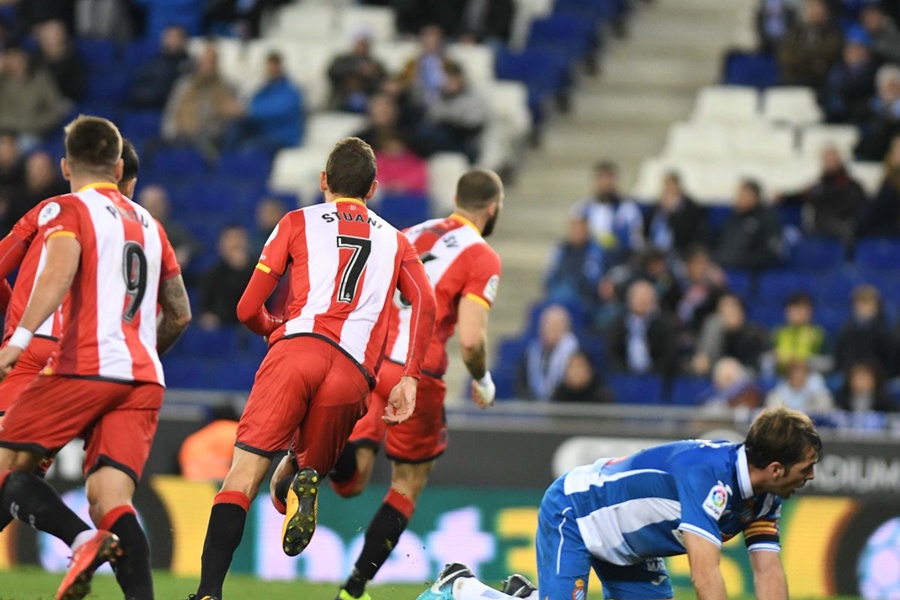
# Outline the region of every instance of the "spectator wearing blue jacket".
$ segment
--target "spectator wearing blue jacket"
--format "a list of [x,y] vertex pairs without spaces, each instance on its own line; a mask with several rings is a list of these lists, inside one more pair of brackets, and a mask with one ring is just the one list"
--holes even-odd
[[565,239],[558,243],[554,250],[544,283],[548,299],[554,302],[569,303],[578,302],[585,311],[591,312],[599,303],[598,285],[605,271],[604,251],[600,244],[591,238],[586,217],[580,211],[573,211],[569,220],[569,228]]
[[305,115],[303,97],[299,88],[288,79],[284,72],[282,57],[278,52],[270,52],[266,59],[266,81],[254,94],[248,103],[245,116],[240,125],[239,141],[261,146],[273,150],[300,145],[303,138],[305,127]]

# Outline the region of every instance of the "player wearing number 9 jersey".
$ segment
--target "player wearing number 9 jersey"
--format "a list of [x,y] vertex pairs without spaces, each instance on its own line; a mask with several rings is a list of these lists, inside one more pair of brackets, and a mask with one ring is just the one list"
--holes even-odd
[[[291,483],[283,535],[283,550],[290,555],[298,554],[309,544],[315,527],[319,473],[329,473],[364,409],[384,351],[390,307],[397,288],[412,304],[409,346],[403,377],[391,393],[383,417],[391,423],[408,419],[414,408],[417,384],[434,324],[435,302],[433,292],[417,253],[406,237],[365,206],[377,188],[374,151],[359,138],[344,138],[333,148],[319,182],[327,203],[289,212],[279,223],[265,245],[258,266],[238,305],[238,318],[255,333],[269,337],[270,348],[259,370],[238,427],[233,465],[212,508],[202,557],[201,580],[196,598],[221,598],[224,578],[240,540],[249,507],[269,469],[272,459],[291,447],[299,470]],[[290,264],[290,299],[283,320],[270,315],[263,305]]]
[[[70,181],[73,193],[51,199],[39,212],[37,238],[44,244],[43,266],[16,330],[0,353],[0,373],[6,374],[30,343],[37,328],[56,310],[68,292],[70,309],[63,326],[60,350],[53,355],[47,369],[14,400],[0,427],[0,508],[65,541],[73,550],[73,562],[56,598],[80,598],[88,593],[91,573],[102,563],[127,552],[126,567],[117,569],[117,577],[128,598],[153,598],[147,540],[136,519],[131,502],[155,433],[165,383],[157,352],[157,305],[159,289],[180,274],[174,253],[161,226],[142,208],[121,195],[116,186],[122,175],[122,139],[115,125],[105,119],[81,116],[66,127],[66,157],[61,164],[64,176]],[[29,472],[42,457],[49,456],[78,435],[85,438],[85,472],[91,517],[101,530],[94,532],[62,502],[53,489]]]

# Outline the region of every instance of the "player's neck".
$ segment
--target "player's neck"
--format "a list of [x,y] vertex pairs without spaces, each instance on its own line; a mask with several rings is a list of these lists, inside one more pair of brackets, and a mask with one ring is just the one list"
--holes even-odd
[[479,233],[483,232],[488,218],[486,215],[472,212],[457,208],[453,214],[475,227]]
[[117,182],[111,181],[102,177],[72,177],[69,181],[72,193],[76,193],[85,189],[96,187],[107,187],[111,186],[117,188]]
[[324,198],[326,203],[332,203],[342,199],[350,198],[352,200],[367,204],[365,199],[349,197],[349,196],[339,194],[335,194],[326,191],[324,194]]

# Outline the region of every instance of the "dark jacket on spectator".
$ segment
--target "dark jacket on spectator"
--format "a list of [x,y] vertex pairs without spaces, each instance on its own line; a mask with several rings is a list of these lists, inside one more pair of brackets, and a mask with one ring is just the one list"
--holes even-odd
[[[677,349],[675,333],[676,329],[671,318],[665,312],[658,312],[651,317],[646,330],[647,344],[652,364],[651,372],[665,376],[674,376],[677,366]],[[614,320],[608,333],[609,356],[616,371],[628,372],[628,345],[629,331],[628,326],[629,312]]]
[[825,89],[823,93],[823,106],[828,122],[849,122],[858,124],[864,121],[868,112],[867,107],[869,101],[875,93],[875,76],[877,64],[871,60],[866,63],[853,68],[841,63],[833,67],[829,73]]
[[852,235],[856,230],[858,221],[867,204],[866,194],[859,182],[844,169],[833,173],[824,173],[814,185],[802,193],[784,198],[784,202],[803,202],[809,209],[809,218],[804,218],[804,228],[808,233],[833,236],[844,239]]
[[593,240],[589,240],[586,244],[579,246],[567,241],[560,243],[555,249],[550,267],[547,273],[544,285],[549,300],[563,302],[577,301],[584,309],[589,309],[598,303],[597,287],[604,272],[605,264],[603,248]]
[[190,69],[191,57],[186,53],[175,55],[160,54],[141,67],[130,89],[129,101],[132,105],[140,108],[163,109],[177,80]]
[[[871,406],[870,410],[880,412],[894,412],[896,409],[892,399],[885,389],[883,384],[880,384],[871,399]],[[841,410],[852,412],[855,410],[853,397],[848,385],[845,384],[838,392],[835,398],[836,407]]]
[[613,394],[610,389],[605,386],[599,376],[595,374],[587,386],[579,389],[571,387],[564,382],[559,385],[554,392],[551,401],[556,402],[579,403],[609,403],[614,401]]
[[835,363],[834,367],[837,372],[845,372],[855,361],[870,359],[876,359],[878,363],[890,369],[894,367],[895,353],[889,325],[884,317],[880,316],[863,323],[852,316],[844,323],[838,335],[835,347]]
[[39,52],[36,57],[38,63],[47,69],[54,80],[61,94],[70,100],[77,102],[83,98],[87,80],[87,72],[83,61],[73,46],[70,45],[68,51],[60,60],[52,61]]
[[782,228],[778,215],[768,207],[758,206],[744,213],[733,212],[721,227],[718,244],[714,256],[717,263],[726,268],[732,268],[754,270],[762,269],[771,265],[781,256]]
[[203,276],[200,287],[200,308],[202,313],[210,313],[218,317],[223,324],[237,324],[236,307],[255,269],[255,265],[252,261],[243,269],[234,269],[224,262],[220,261]]
[[682,202],[678,209],[668,215],[658,205],[653,208],[649,217],[645,222],[647,227],[646,237],[653,246],[666,248],[660,244],[656,236],[661,228],[667,226],[672,238],[670,247],[680,254],[689,246],[693,244],[706,244],[708,235],[707,222],[707,209],[699,205],[689,197],[683,197]]
[[821,28],[808,26],[799,21],[788,32],[780,42],[777,56],[781,74],[782,83],[789,85],[800,85],[818,89],[825,83],[830,69],[837,61],[841,54],[843,38],[840,28],[832,22]]
[[763,327],[750,323],[735,331],[724,331],[722,355],[735,358],[745,366],[758,371],[760,367],[760,360],[762,355],[770,346],[768,333]]
[[893,236],[900,235],[900,169],[893,169],[887,173],[878,191],[861,218],[858,227],[858,236]]

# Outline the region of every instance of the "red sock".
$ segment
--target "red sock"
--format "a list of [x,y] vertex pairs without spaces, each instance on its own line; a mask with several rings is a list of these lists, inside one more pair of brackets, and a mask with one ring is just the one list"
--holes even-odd
[[415,500],[391,487],[385,497],[384,503],[390,505],[403,515],[407,520],[411,519],[415,509]]
[[214,505],[219,504],[234,504],[242,508],[246,512],[248,512],[250,507],[251,502],[248,496],[242,492],[235,490],[225,490],[220,492],[215,496]]

